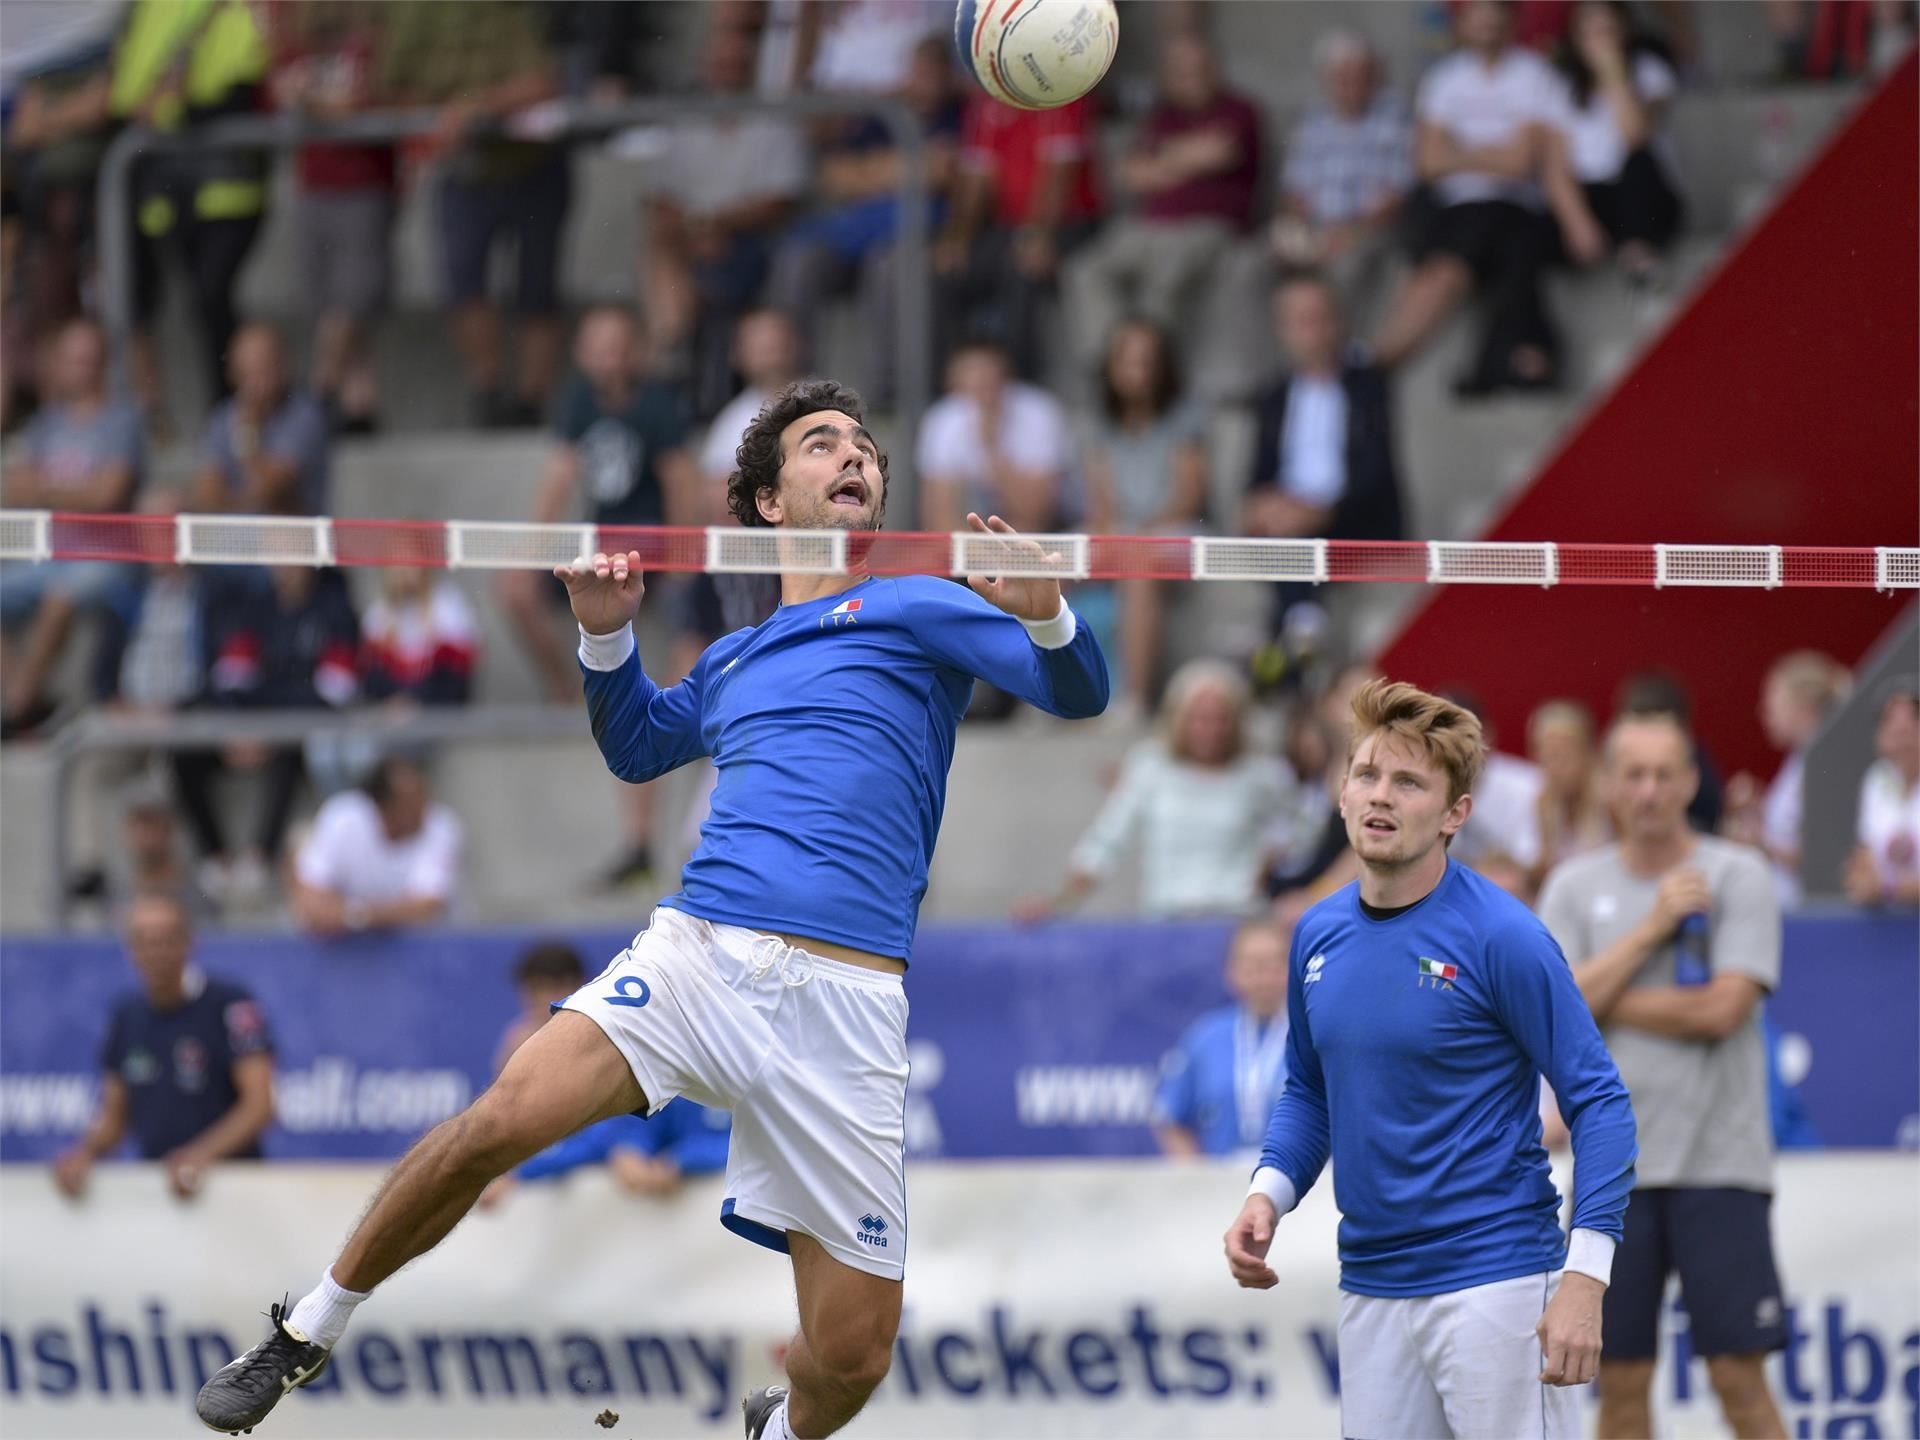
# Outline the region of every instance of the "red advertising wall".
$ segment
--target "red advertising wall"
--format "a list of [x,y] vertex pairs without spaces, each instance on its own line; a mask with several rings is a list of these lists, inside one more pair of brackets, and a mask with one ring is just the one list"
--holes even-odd
[[[1499,540],[1831,545],[1915,544],[1920,534],[1920,304],[1916,244],[1920,236],[1920,88],[1913,54],[1851,119],[1614,390],[1581,423],[1484,537]],[[1483,698],[1505,748],[1518,749],[1531,704],[1553,695],[1584,699],[1604,721],[1618,679],[1636,669],[1669,668],[1691,687],[1698,727],[1723,767],[1769,774],[1774,764],[1755,717],[1761,679],[1770,660],[1791,647],[1817,646],[1852,664],[1911,599],[1857,591],[1534,590],[1471,586],[1434,590],[1381,655],[1390,674],[1429,686],[1464,686]]]

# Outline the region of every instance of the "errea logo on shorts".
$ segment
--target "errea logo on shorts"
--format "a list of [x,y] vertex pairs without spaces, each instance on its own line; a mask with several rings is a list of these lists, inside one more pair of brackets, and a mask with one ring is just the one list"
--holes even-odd
[[855,1238],[862,1243],[875,1248],[887,1248],[889,1241],[885,1233],[889,1225],[885,1218],[868,1212],[859,1219],[859,1228]]

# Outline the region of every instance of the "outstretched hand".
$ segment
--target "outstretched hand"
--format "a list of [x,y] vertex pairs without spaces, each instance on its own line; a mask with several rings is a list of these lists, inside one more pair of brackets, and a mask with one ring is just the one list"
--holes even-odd
[[[1051,621],[1059,615],[1062,603],[1061,586],[1056,578],[1020,578],[1000,576],[967,575],[967,583],[977,593],[1001,610],[1020,619],[1036,622]],[[966,518],[970,529],[976,533],[1009,537],[1008,551],[1057,563],[1063,559],[1057,552],[1044,553],[1036,542],[1018,540],[1016,531],[996,514],[983,521],[977,513],[969,512]]]
[[637,614],[644,591],[638,551],[612,554],[596,553],[590,561],[556,567],[552,574],[565,585],[572,611],[581,627],[591,635],[611,634],[631,624]]

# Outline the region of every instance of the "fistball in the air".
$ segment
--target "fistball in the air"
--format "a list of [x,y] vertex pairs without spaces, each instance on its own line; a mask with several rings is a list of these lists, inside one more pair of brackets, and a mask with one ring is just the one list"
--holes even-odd
[[1114,0],[959,0],[954,29],[959,52],[986,93],[1008,105],[1032,111],[1066,105],[1090,92],[1111,66],[1117,45],[1118,17]]

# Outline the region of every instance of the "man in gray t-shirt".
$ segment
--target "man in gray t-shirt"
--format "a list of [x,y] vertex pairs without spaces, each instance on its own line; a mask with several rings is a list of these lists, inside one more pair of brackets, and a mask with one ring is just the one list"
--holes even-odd
[[1699,783],[1691,739],[1674,716],[1629,714],[1616,721],[1607,739],[1604,779],[1621,837],[1618,844],[1569,860],[1548,876],[1538,911],[1566,955],[1631,1095],[1640,1148],[1634,1191],[1603,1309],[1599,1436],[1644,1436],[1652,1433],[1649,1400],[1665,1281],[1677,1269],[1691,1320],[1692,1349],[1703,1357],[1734,1434],[1785,1434],[1763,1370],[1764,1356],[1785,1344],[1784,1312],[1768,1229],[1773,1162],[1762,1004],[1779,980],[1781,920],[1766,861],[1756,851],[1692,832],[1685,814]]

